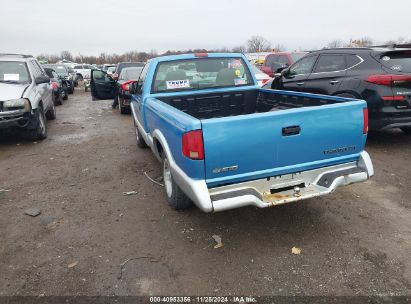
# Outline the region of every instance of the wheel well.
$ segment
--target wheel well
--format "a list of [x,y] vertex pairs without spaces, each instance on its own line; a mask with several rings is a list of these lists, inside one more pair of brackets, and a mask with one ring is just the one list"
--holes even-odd
[[351,91],[339,91],[341,92],[337,92],[332,95],[334,96],[346,94],[348,94],[360,99],[362,98],[357,92]]
[[160,142],[155,138],[154,139],[154,146],[159,156],[162,157],[164,152],[164,150]]

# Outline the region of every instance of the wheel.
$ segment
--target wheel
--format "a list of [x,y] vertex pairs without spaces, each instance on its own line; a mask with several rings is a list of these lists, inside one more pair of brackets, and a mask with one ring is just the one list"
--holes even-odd
[[59,95],[55,98],[54,103],[56,105],[62,105],[63,92],[61,91],[57,94]]
[[164,186],[167,198],[168,203],[170,207],[176,210],[183,210],[188,208],[192,206],[192,202],[178,186],[175,182],[172,175],[170,166],[168,158],[165,156],[164,152],[162,156],[163,164],[163,174]]
[[121,114],[126,115],[124,114],[129,114],[129,112],[127,108],[125,107],[121,107],[123,106],[119,105],[120,111]]
[[68,89],[66,85],[63,85],[63,94],[62,98],[63,100],[67,100],[68,98]]
[[56,118],[56,110],[53,102],[52,107],[50,110],[49,109],[45,115],[48,120],[55,120]]
[[68,94],[73,94],[74,92],[74,83],[71,83],[70,89],[68,90]]
[[144,149],[148,148],[148,147],[141,134],[139,129],[138,129],[136,121],[135,121],[133,117],[134,126],[134,130],[136,133],[137,146],[140,148]]
[[33,140],[42,140],[46,138],[47,138],[47,127],[46,125],[44,112],[42,107],[38,107],[36,115],[37,115],[36,121],[36,125],[35,129],[29,131],[29,137]]
[[133,119],[135,130],[136,140],[137,142],[137,146],[143,149],[148,148],[148,146],[142,137],[142,136],[134,119],[133,117]]
[[411,127],[403,127],[401,128],[400,129],[407,135],[411,135]]

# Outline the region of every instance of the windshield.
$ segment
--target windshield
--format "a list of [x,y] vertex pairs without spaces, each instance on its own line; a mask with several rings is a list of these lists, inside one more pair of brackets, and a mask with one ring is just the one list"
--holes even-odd
[[122,80],[138,80],[140,75],[143,68],[144,67],[137,67],[135,68],[125,68],[121,73],[119,79]]
[[411,73],[411,51],[407,51],[405,52],[395,52],[387,53],[381,56],[380,60],[383,65],[393,71],[398,72],[402,72]]
[[184,90],[193,90],[221,87],[228,87],[243,86],[253,84],[248,68],[245,63],[241,58],[208,58],[206,59],[193,59],[163,62],[159,63],[155,74],[153,86],[153,92],[177,91]]
[[296,62],[297,61],[306,55],[306,53],[294,53],[290,54],[291,57],[293,62]]
[[52,67],[55,72],[59,75],[66,76],[68,75],[68,72],[65,66],[56,65]]
[[21,83],[26,83],[31,81],[26,64],[23,62],[13,62],[7,61],[5,62],[0,62],[0,82]]
[[124,68],[133,67],[144,67],[145,64],[140,62],[126,62],[118,64],[118,65],[116,69],[116,73],[118,74],[122,73],[121,72]]
[[263,74],[263,73],[259,68],[254,65],[252,65],[252,67],[254,74]]

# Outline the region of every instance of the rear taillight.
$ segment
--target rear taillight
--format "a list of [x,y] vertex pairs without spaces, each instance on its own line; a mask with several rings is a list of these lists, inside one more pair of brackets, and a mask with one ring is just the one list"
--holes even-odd
[[263,79],[262,82],[263,85],[269,81],[271,79]]
[[204,154],[203,135],[201,130],[194,130],[196,131],[191,131],[184,134],[183,133],[182,142],[182,149],[183,155],[191,159],[197,160],[201,160],[204,159]]
[[363,108],[363,134],[367,134],[368,132],[369,119],[368,116],[368,108]]
[[58,84],[55,82],[51,82],[52,89],[58,89]]
[[403,96],[384,96],[381,98],[385,101],[404,101],[405,97]]
[[380,85],[391,86],[396,86],[400,85],[404,83],[411,82],[411,76],[407,75],[384,74],[383,74],[374,74],[376,75],[372,75],[368,76],[367,80],[368,82]]
[[121,86],[121,89],[124,91],[129,91],[130,87],[130,84],[134,81],[132,80],[124,82]]

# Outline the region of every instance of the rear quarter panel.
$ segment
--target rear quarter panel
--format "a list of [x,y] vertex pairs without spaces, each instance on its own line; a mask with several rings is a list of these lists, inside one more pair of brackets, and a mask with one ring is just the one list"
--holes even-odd
[[182,138],[183,134],[189,131],[201,129],[201,121],[157,99],[148,97],[144,101],[145,113],[145,125],[144,127],[146,132],[152,134],[155,130],[159,130],[165,138],[175,161],[180,168],[189,176],[196,179],[204,179],[204,160],[192,160],[185,157],[182,153]]

